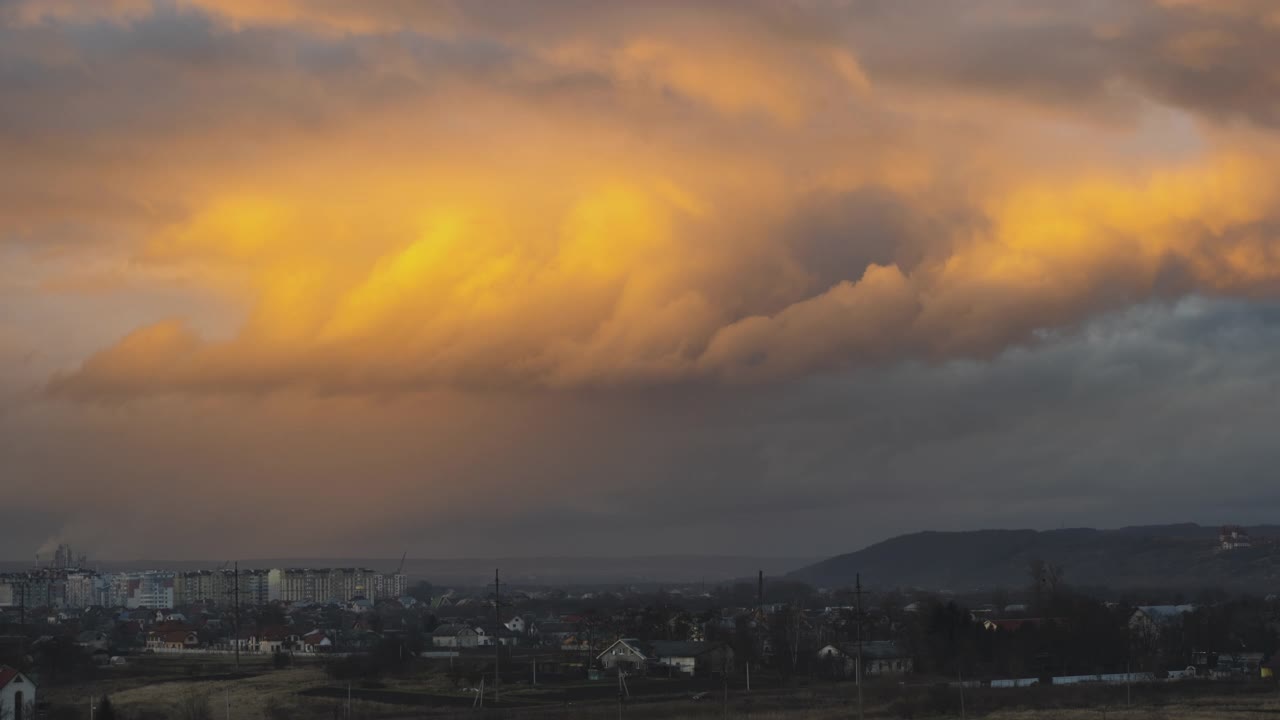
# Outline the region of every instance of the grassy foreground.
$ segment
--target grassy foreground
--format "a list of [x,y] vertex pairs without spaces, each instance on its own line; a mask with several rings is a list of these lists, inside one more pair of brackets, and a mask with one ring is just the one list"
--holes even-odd
[[[538,686],[506,685],[503,693],[504,707],[473,711],[474,691],[454,686],[439,670],[406,673],[386,680],[374,691],[354,685],[350,720],[388,720],[454,717],[534,720],[560,718],[612,718],[689,720],[734,717],[762,720],[830,720],[856,717],[854,688],[847,684],[759,690],[749,694],[732,688],[727,699],[718,691],[694,700],[685,685],[654,683],[621,708],[607,682]],[[125,668],[108,670],[86,683],[41,689],[42,699],[50,704],[49,720],[87,719],[90,699],[109,694],[118,717],[128,720],[301,720],[313,718],[346,719],[346,686],[330,679],[318,662],[276,670],[261,658],[245,659],[238,673],[228,658],[175,659],[154,657]],[[1253,682],[1237,684],[1191,684],[1134,687],[1131,707],[1123,687],[1036,688],[966,692],[964,716],[1004,720],[1056,719],[1067,720],[1241,720],[1280,715],[1280,690],[1274,685]],[[961,718],[959,693],[944,688],[883,686],[866,688],[866,718]]]

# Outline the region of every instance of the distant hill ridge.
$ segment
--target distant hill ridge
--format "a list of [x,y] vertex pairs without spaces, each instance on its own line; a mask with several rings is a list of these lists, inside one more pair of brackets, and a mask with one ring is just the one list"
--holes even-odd
[[1218,541],[1220,527],[1186,524],[1138,526],[1107,530],[1076,528],[1044,531],[1026,530],[928,531],[899,536],[852,553],[836,556],[794,571],[787,577],[825,587],[850,585],[860,572],[864,586],[875,588],[914,588],[963,592],[998,588],[1019,589],[1027,584],[1029,562],[1037,558],[1063,567],[1066,583],[1082,586],[1189,589],[1220,587],[1237,591],[1280,592],[1280,525],[1244,527],[1256,546],[1221,552]]

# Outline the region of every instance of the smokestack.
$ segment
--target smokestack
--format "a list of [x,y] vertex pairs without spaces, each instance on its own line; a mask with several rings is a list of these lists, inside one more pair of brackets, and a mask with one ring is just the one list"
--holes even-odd
[[764,586],[763,571],[759,569],[758,574],[758,609],[762,610],[763,608]]

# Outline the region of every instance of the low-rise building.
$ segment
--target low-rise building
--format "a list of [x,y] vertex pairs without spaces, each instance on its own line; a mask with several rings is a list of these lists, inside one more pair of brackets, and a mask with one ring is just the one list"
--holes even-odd
[[0,716],[6,720],[35,720],[36,716],[35,712],[37,692],[37,687],[28,676],[11,667],[0,665]]
[[148,634],[146,644],[147,649],[153,651],[173,651],[192,650],[198,648],[201,644],[198,634],[193,630],[165,630],[161,631],[153,631]]
[[461,624],[448,624],[437,627],[432,634],[432,646],[439,648],[451,648],[474,647],[480,646],[479,636],[472,627]]
[[[913,658],[895,641],[869,641],[862,644],[861,653],[864,676],[874,676],[907,674],[913,672],[914,668]],[[857,671],[859,649],[857,643],[840,643],[825,645],[818,653],[819,660],[829,665],[832,671],[841,677],[853,677]]]
[[596,658],[604,670],[619,669],[624,672],[637,673],[680,674],[692,676],[705,676],[722,674],[732,671],[734,660],[733,649],[722,643],[702,641],[660,641],[646,642],[633,638],[620,638],[607,647]]
[[1129,629],[1137,634],[1151,638],[1158,636],[1168,627],[1181,620],[1183,616],[1196,610],[1194,605],[1186,604],[1182,605],[1164,605],[1140,606],[1135,609],[1128,622]]

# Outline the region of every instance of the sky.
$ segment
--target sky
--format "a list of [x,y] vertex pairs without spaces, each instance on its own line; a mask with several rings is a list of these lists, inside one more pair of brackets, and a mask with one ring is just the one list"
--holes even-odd
[[602,2],[591,0],[0,0],[0,512],[0,559],[28,559],[65,541],[98,559],[254,557],[731,554],[819,557],[916,530],[1276,521],[1280,376],[1280,10],[1271,0],[787,0]]

